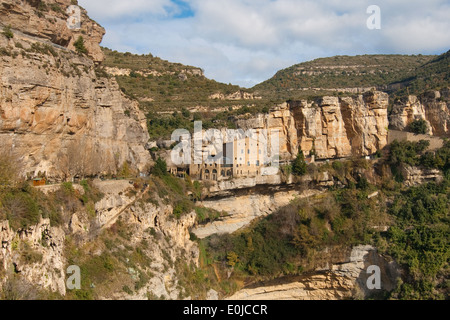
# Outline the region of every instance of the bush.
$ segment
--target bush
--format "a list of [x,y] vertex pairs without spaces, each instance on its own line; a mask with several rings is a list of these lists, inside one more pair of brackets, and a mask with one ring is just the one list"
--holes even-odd
[[342,162],[338,161],[334,161],[332,164],[333,169],[337,171],[339,171],[343,169],[344,168],[344,164]]
[[2,201],[3,207],[6,211],[6,214],[12,229],[16,230],[27,227],[32,225],[36,225],[39,221],[41,216],[39,207],[35,199],[29,194],[25,192],[19,191],[15,191],[7,194],[3,196]]
[[200,224],[214,221],[220,217],[221,217],[221,213],[213,209],[202,207],[197,207],[196,206],[195,211],[197,215],[197,219]]
[[426,134],[428,131],[428,125],[426,121],[427,120],[421,119],[417,120],[414,120],[409,126],[409,131],[414,133],[417,134]]
[[430,146],[430,141],[422,140],[418,142],[402,141],[400,142],[396,140],[390,145],[390,149],[389,164],[394,165],[407,164],[413,166],[419,164],[419,156]]
[[88,52],[86,46],[85,48],[84,40],[82,36],[78,36],[80,37],[74,42],[74,46],[76,50],[79,54],[86,54]]
[[175,206],[173,210],[173,214],[178,218],[176,219],[180,219],[182,215],[188,213],[193,210],[193,203],[188,200],[184,199],[184,200],[178,202]]
[[307,170],[307,166],[303,152],[304,151],[300,151],[297,157],[294,161],[292,165],[292,172],[294,175],[301,176],[306,174]]
[[168,174],[167,162],[159,157],[156,161],[155,165],[152,170],[152,174],[159,177],[167,176]]
[[3,29],[3,35],[7,37],[8,39],[12,39],[14,36],[14,35],[11,29],[11,28],[10,24],[9,26],[5,26]]

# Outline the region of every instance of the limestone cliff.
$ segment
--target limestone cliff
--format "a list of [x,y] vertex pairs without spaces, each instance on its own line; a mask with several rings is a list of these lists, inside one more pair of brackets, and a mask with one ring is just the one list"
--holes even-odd
[[356,155],[363,156],[372,154],[386,146],[388,121],[387,117],[388,99],[387,94],[380,92],[369,92],[354,98],[325,97],[312,103],[304,101],[291,103],[298,132],[300,149],[307,154],[312,151],[318,159],[341,158]]
[[81,23],[80,28],[69,28],[67,22],[69,18],[74,16],[74,12],[67,11],[74,2],[70,0],[48,0],[44,1],[40,0],[2,0],[0,3],[0,24],[4,26],[10,26],[14,29],[27,35],[33,36],[71,50],[75,49],[74,44],[81,35],[84,39],[84,43],[90,57],[96,62],[101,62],[104,57],[99,45],[105,33],[104,29],[94,21],[89,18],[86,11],[79,6],[80,21]]
[[[104,289],[101,279],[87,285],[98,289],[98,299],[148,299],[150,293],[153,297],[165,297],[171,299],[177,299],[187,292],[179,285],[180,276],[176,269],[185,264],[197,266],[199,254],[197,245],[191,241],[189,231],[195,223],[195,213],[186,214],[179,219],[173,219],[173,207],[157,199],[152,203],[141,200],[146,197],[153,197],[152,191],[147,190],[134,196],[128,196],[126,191],[131,186],[125,181],[94,181],[96,187],[104,194],[104,198],[96,204],[95,209],[97,213],[95,218],[80,210],[71,215],[70,222],[57,226],[52,226],[49,219],[42,219],[35,225],[15,230],[10,227],[8,221],[0,221],[0,294],[15,278],[20,278],[25,283],[29,283],[31,288],[59,293],[64,296],[71,293],[66,286],[68,266],[89,263],[89,260],[106,254],[116,256],[115,267],[120,271],[118,277],[111,277]],[[103,242],[107,240],[109,234],[116,232],[122,225],[123,237],[114,238],[114,245],[104,247]],[[141,281],[142,285],[132,293],[121,290],[124,285],[132,287],[136,281]],[[140,257],[144,257],[137,263],[132,264],[134,248],[140,248]],[[88,278],[91,271],[83,269],[81,278]],[[89,290],[85,285],[82,290]],[[73,260],[76,256],[81,260]],[[127,247],[131,252],[126,251]]]
[[[328,259],[326,267],[319,268],[315,271],[301,276],[287,277],[264,283],[243,289],[239,291],[229,298],[229,300],[334,300],[372,298],[383,293],[383,291],[390,291],[395,288],[397,279],[401,276],[401,270],[395,262],[385,258],[377,253],[375,248],[363,245],[354,247],[351,251],[338,254],[333,258]],[[367,279],[371,274],[367,272],[367,268],[372,265],[380,266],[381,285],[381,289],[370,289],[367,285]],[[333,247],[326,250],[332,251]]]
[[83,10],[81,32],[84,38],[88,56],[73,52],[73,42],[80,32],[68,29],[65,23],[68,16],[65,11],[71,0],[46,1],[46,8],[55,8],[44,12],[39,11],[39,1],[0,1],[0,15],[2,23],[11,25],[13,38],[0,34],[0,120],[0,140],[3,147],[11,148],[23,162],[23,172],[33,175],[39,172],[46,172],[48,177],[64,179],[76,175],[87,175],[105,173],[114,173],[126,161],[142,172],[151,160],[145,146],[149,140],[145,116],[139,109],[137,103],[129,100],[122,94],[115,80],[97,76],[95,64],[103,59],[99,44],[104,32],[102,28],[87,18]]
[[305,100],[299,101],[290,101],[272,109],[268,115],[259,115],[255,118],[237,120],[237,125],[244,129],[259,129],[278,130],[280,134],[280,153],[281,159],[293,159],[299,150],[303,151],[305,155],[314,154],[317,159],[345,158],[354,155],[364,156],[373,154],[387,145],[388,123],[388,94],[380,92],[372,91],[352,98],[324,97],[313,102]]
[[447,88],[440,91],[431,91],[419,96],[415,96],[411,95],[404,99],[398,101],[394,104],[392,112],[389,118],[390,125],[393,129],[400,130],[405,130],[413,121],[422,119],[427,121],[428,127],[428,134],[439,136],[450,136],[450,88]]
[[[49,219],[43,219],[35,226],[19,230],[15,232],[11,230],[7,221],[0,221],[0,241],[2,246],[0,250],[0,258],[2,262],[1,269],[8,275],[11,273],[19,274],[31,283],[55,292],[59,292],[63,294],[66,292],[65,281],[65,266],[67,262],[63,254],[65,234],[63,230],[59,228],[51,227]],[[6,278],[2,277],[1,286]]]

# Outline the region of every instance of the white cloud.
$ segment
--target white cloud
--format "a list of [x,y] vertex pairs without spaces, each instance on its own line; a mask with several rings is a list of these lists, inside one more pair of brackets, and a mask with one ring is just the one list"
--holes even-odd
[[[107,31],[103,45],[119,50],[141,53],[151,53],[167,60],[198,66],[204,69],[207,76],[222,82],[251,86],[270,77],[279,69],[307,60],[340,54],[405,53],[442,53],[450,48],[450,0],[396,0],[349,0],[228,0],[224,1],[210,0],[143,0],[117,1],[97,0],[93,1],[79,0],[91,16],[105,27]],[[367,15],[366,10],[370,4],[376,4],[381,8],[382,30],[368,30],[366,26]],[[181,2],[188,4],[192,11],[188,18],[179,19],[173,18],[182,8],[177,6]]]
[[167,9],[174,6],[170,0],[132,0],[128,1],[120,0],[86,0],[82,0],[78,3],[88,10],[89,15],[96,20],[107,22],[113,20],[122,20],[125,18],[131,18],[149,14],[161,16],[167,16],[168,12]]

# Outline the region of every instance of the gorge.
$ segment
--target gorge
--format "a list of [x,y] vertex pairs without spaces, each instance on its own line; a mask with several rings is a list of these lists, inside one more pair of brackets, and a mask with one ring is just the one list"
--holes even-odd
[[[347,88],[332,88],[336,94],[273,101],[255,89],[243,89],[210,81],[199,68],[170,63],[154,57],[117,53],[99,46],[106,31],[89,17],[83,8],[81,29],[70,29],[67,24],[69,0],[1,0],[0,5],[0,128],[0,299],[152,299],[244,299],[321,299],[448,298],[446,282],[448,275],[448,200],[450,116],[450,85],[424,89],[422,94],[398,97],[373,87],[357,91]],[[203,120],[206,128],[278,131],[280,162],[275,174],[263,174],[263,165],[231,163],[230,173],[199,175],[171,163],[171,152],[178,141],[168,140],[166,133],[173,129],[193,129],[193,122]],[[73,265],[81,267],[81,290],[67,290],[67,268]],[[380,290],[367,289],[368,266],[380,267],[383,286]],[[413,121],[424,120],[428,129],[423,136],[408,132]],[[305,168],[302,174],[293,173],[293,164],[298,156]],[[32,185],[37,180],[47,182],[44,186]]]

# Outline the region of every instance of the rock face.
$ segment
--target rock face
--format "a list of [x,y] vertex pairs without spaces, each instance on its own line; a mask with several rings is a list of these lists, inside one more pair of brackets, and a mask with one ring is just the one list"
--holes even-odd
[[47,41],[71,50],[75,50],[74,44],[82,35],[89,56],[96,62],[101,62],[104,58],[103,54],[99,45],[105,33],[104,29],[94,21],[87,16],[87,11],[80,7],[79,8],[81,26],[77,29],[70,29],[67,22],[74,12],[67,11],[72,4],[72,0],[49,0],[45,1],[37,0],[27,0],[23,1],[13,0],[2,0],[0,3],[0,20],[2,25],[5,26],[11,25],[12,29]]
[[65,235],[63,230],[59,228],[51,227],[49,219],[43,219],[35,226],[19,230],[15,232],[11,230],[7,221],[0,221],[0,239],[2,246],[0,253],[3,262],[2,269],[9,271],[12,265],[15,273],[19,274],[31,283],[61,294],[65,294],[66,290],[65,281],[65,267],[67,262],[64,256],[64,247]]
[[[267,284],[241,290],[234,294],[229,300],[338,300],[354,298],[369,298],[374,296],[382,291],[392,291],[395,287],[397,279],[400,277],[400,269],[394,262],[390,261],[379,255],[373,247],[369,246],[356,246],[351,252],[340,261],[334,261],[331,267],[327,267],[319,269],[315,272],[307,274],[303,276],[289,277],[282,279],[275,280]],[[372,289],[367,287],[367,281],[371,274],[367,272],[369,266],[378,266],[380,270],[381,289]]]
[[212,94],[209,98],[209,99],[216,100],[248,100],[263,99],[260,97],[258,97],[253,94],[240,90],[240,91],[226,95],[222,93],[218,93]]
[[383,148],[387,143],[387,135],[388,121],[387,117],[388,99],[387,94],[380,92],[369,92],[354,98],[325,97],[312,103],[306,101],[292,102],[291,105],[296,123],[300,148],[306,154],[312,152],[319,159],[340,158],[355,155],[361,156],[370,155]]
[[405,100],[397,101],[394,105],[389,121],[392,128],[396,130],[405,130],[413,121],[422,119],[427,121],[428,126],[428,130],[427,134],[438,136],[450,136],[450,89],[448,88],[439,91],[434,91],[428,92],[418,97],[416,96],[408,96]]
[[[118,221],[125,225],[130,236],[127,242],[130,247],[136,248],[144,241],[148,244],[142,253],[151,259],[151,275],[143,287],[130,294],[112,288],[99,299],[138,299],[147,300],[150,293],[155,297],[165,297],[169,299],[179,299],[182,293],[177,272],[177,261],[198,267],[199,250],[197,244],[191,241],[189,231],[195,223],[196,217],[194,212],[184,215],[179,219],[173,219],[173,207],[169,205],[134,201],[122,195],[127,186],[121,181],[112,181],[107,183],[96,183],[97,187],[105,194],[104,200],[96,204],[98,215],[95,220],[96,226],[100,225],[102,231],[109,229]],[[70,224],[52,227],[48,219],[43,219],[35,225],[25,229],[11,230],[8,221],[0,221],[0,293],[8,282],[16,275],[36,287],[65,295],[67,294],[66,281],[68,277],[66,271],[69,266],[67,240],[71,238],[79,239],[78,248],[88,256],[99,256],[105,249],[95,240],[102,232],[92,232],[90,221],[86,217],[86,213],[82,211],[73,214]],[[129,274],[124,279],[130,281],[139,276],[139,272],[130,265],[127,270]],[[119,215],[115,214],[119,209],[123,209]],[[119,250],[118,246],[112,250]]]
[[[46,171],[48,177],[64,179],[76,174],[83,175],[105,173],[114,173],[126,161],[142,172],[152,159],[144,147],[148,140],[148,133],[144,114],[140,111],[137,104],[125,98],[114,79],[97,77],[95,70],[95,62],[101,61],[99,42],[104,32],[102,28],[87,18],[83,12],[82,30],[90,57],[78,55],[69,50],[77,34],[64,27],[67,14],[50,10],[40,18],[36,13],[35,1],[2,1],[0,9],[1,21],[11,25],[14,35],[11,40],[0,34],[0,48],[4,48],[0,57],[0,139],[3,148],[12,148],[24,164],[23,172],[33,174]],[[47,6],[57,5],[64,9],[71,2],[67,1],[47,1]],[[58,21],[54,25],[46,20],[51,20],[49,16]]]
[[203,201],[201,205],[207,208],[211,208],[220,212],[225,211],[229,215],[218,221],[195,227],[192,231],[196,236],[202,239],[214,234],[232,233],[248,225],[255,219],[266,216],[289,204],[292,200],[309,197],[320,193],[320,191],[314,190],[297,191],[292,190],[290,191],[284,191],[274,192],[270,194],[260,194],[256,193],[251,195],[246,195]]
[[270,150],[273,142],[271,139],[271,135],[278,132],[280,152],[280,160],[289,160],[292,156],[298,154],[298,147],[297,134],[295,124],[295,120],[288,104],[285,103],[272,109],[269,114],[259,114],[255,117],[244,119],[237,119],[237,127],[244,130],[244,131],[253,129],[256,130],[267,130],[268,136],[268,150]]
[[402,165],[401,172],[405,180],[404,183],[407,186],[415,186],[429,182],[434,182],[438,183],[443,180],[443,176],[441,171],[437,169],[430,169],[415,167],[406,165]]
[[[126,222],[132,235],[131,244],[136,247],[143,240],[148,242],[148,250],[145,254],[152,259],[151,268],[152,276],[147,284],[142,288],[131,295],[120,292],[115,293],[113,299],[128,300],[148,300],[148,294],[150,293],[155,297],[165,297],[171,300],[181,299],[182,291],[179,281],[180,277],[175,262],[181,262],[190,265],[194,265],[198,267],[199,251],[197,244],[191,241],[189,231],[194,225],[196,220],[196,216],[195,212],[185,215],[179,219],[173,219],[173,207],[164,205],[158,207],[152,204],[131,206],[122,216],[122,220]],[[148,233],[149,229],[155,230],[155,234],[153,236]],[[111,297],[104,297],[107,299]]]
[[354,98],[324,97],[313,102],[305,101],[291,101],[272,109],[268,115],[259,115],[255,118],[237,120],[238,127],[244,129],[255,129],[278,130],[280,134],[280,160],[289,160],[295,157],[300,149],[305,155],[314,154],[316,159],[325,159],[349,157],[353,155],[364,156],[373,154],[387,145],[388,127],[387,111],[388,107],[388,94],[372,90]]

